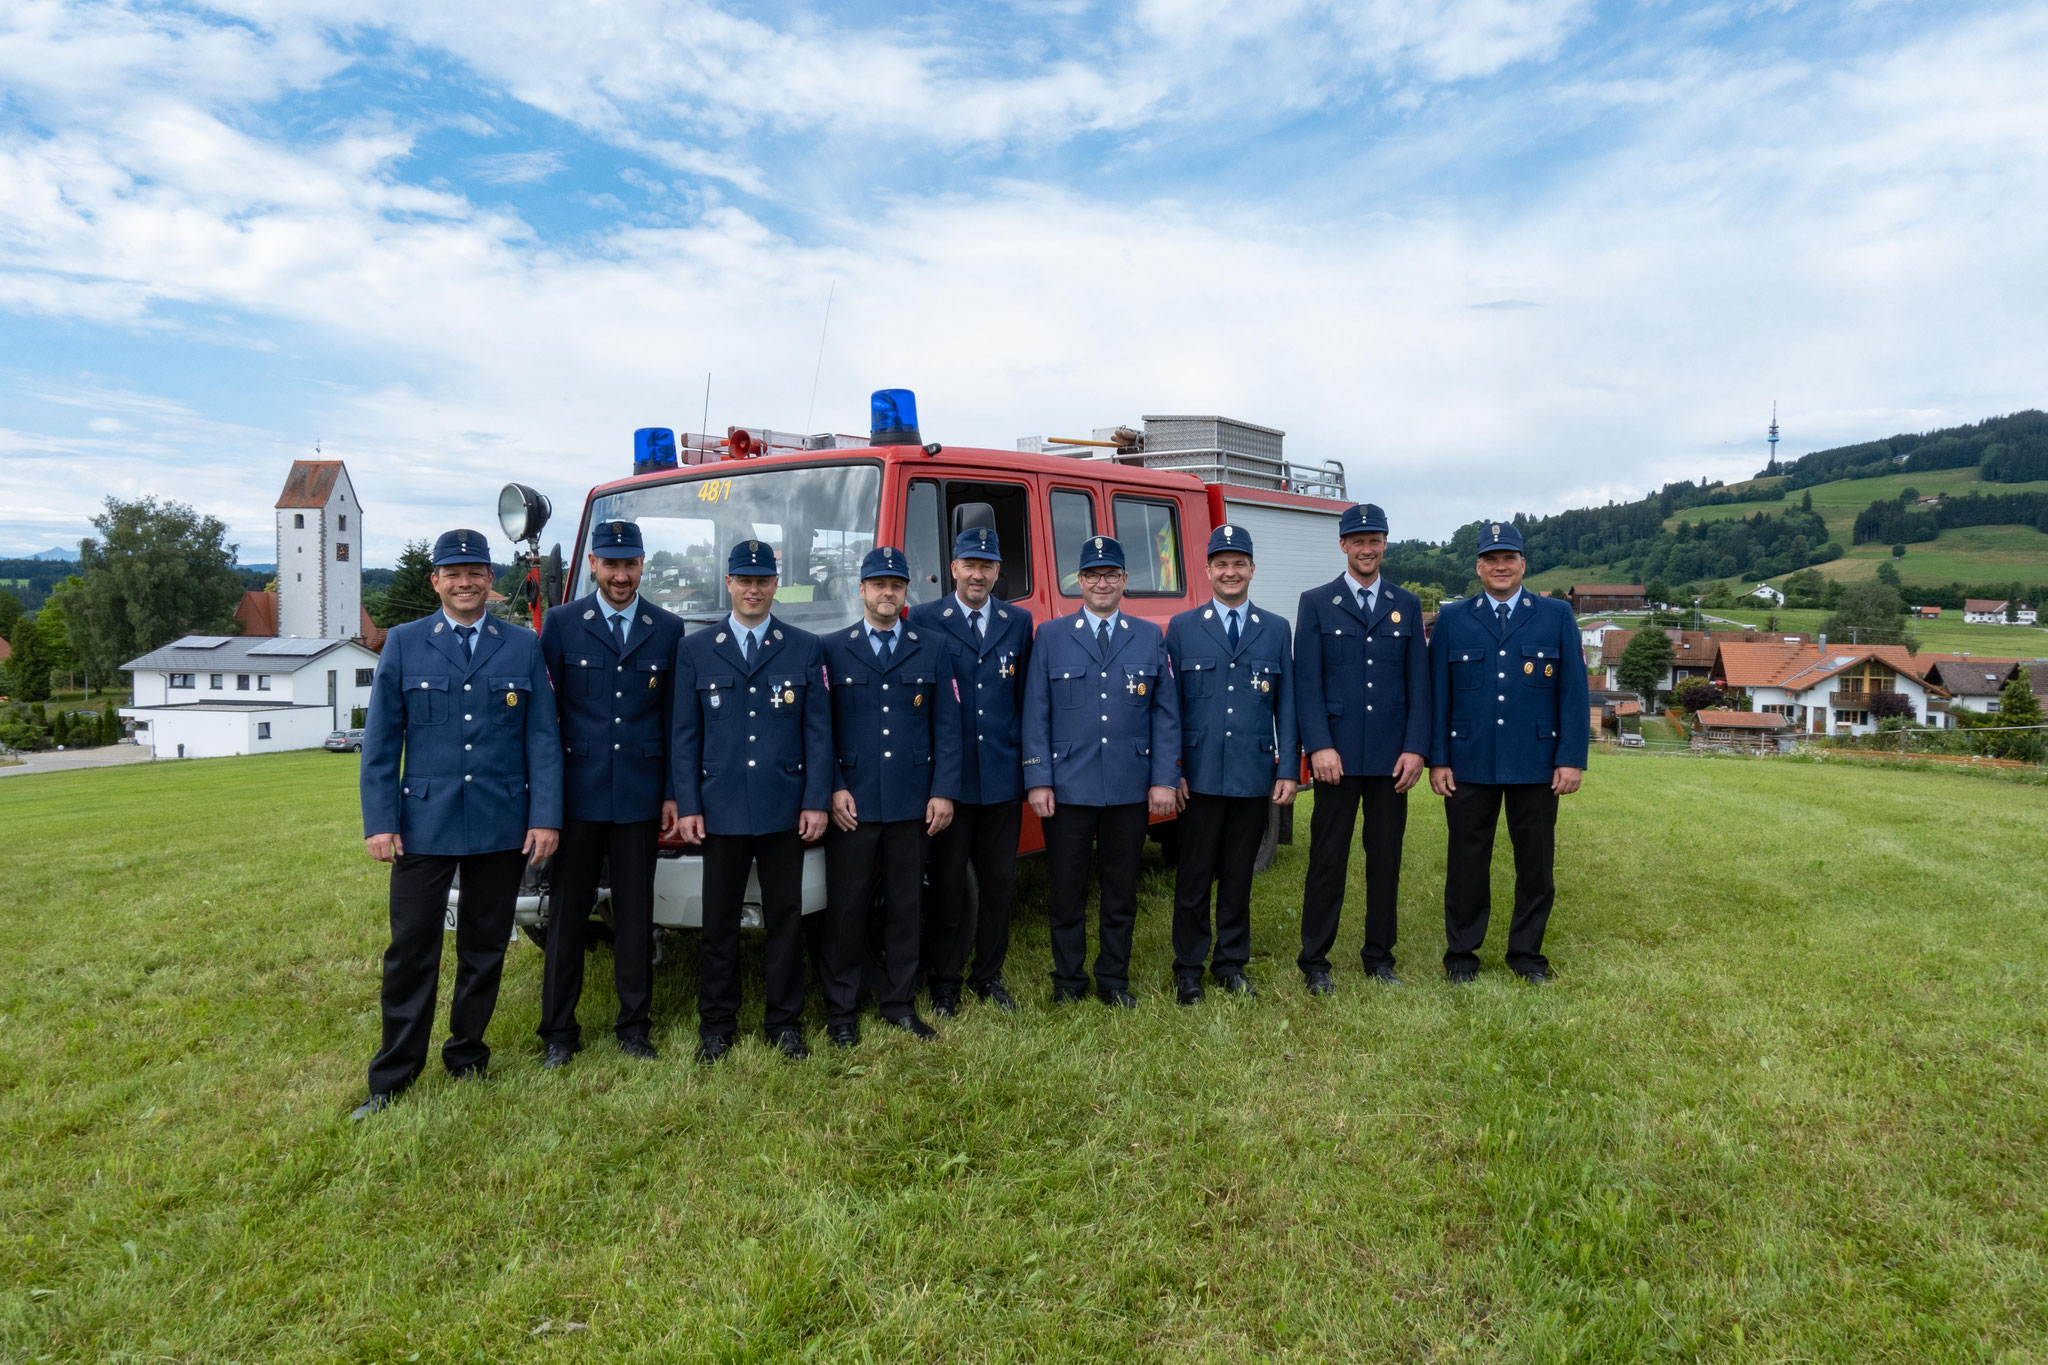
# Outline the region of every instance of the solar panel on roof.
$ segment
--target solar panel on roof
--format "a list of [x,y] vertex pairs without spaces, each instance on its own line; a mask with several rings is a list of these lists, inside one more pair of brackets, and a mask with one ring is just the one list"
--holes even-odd
[[254,656],[308,657],[324,652],[332,642],[322,640],[289,637],[269,640],[250,648],[249,655]]
[[229,642],[232,637],[204,636],[188,636],[175,641],[170,647],[183,649],[200,650],[217,648]]

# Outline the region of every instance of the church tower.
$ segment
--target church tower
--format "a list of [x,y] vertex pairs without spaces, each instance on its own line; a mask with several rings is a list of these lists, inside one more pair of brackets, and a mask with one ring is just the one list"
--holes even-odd
[[342,461],[295,461],[277,504],[277,635],[333,639],[354,637],[359,633],[362,603],[361,552],[363,542],[361,509]]

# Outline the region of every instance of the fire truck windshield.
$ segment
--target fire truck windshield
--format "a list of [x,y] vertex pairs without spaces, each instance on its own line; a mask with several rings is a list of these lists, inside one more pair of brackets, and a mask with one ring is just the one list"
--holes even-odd
[[[588,524],[625,519],[639,524],[647,553],[641,596],[671,612],[702,622],[719,618],[731,609],[723,578],[728,555],[736,542],[756,538],[774,547],[780,572],[775,611],[784,619],[812,630],[837,626],[859,611],[859,570],[863,556],[875,546],[882,470],[877,464],[860,463],[748,471],[730,461],[687,481],[618,490],[594,499]],[[572,599],[591,590],[584,555],[577,554]]]

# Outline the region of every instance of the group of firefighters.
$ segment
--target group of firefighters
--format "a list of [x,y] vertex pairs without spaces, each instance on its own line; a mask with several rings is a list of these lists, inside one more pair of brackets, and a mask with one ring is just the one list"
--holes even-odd
[[[539,1031],[548,1070],[575,1057],[588,915],[608,869],[621,1049],[649,1060],[654,870],[664,834],[702,852],[698,1060],[714,1064],[734,1046],[741,996],[739,936],[749,879],[756,878],[766,942],[764,1032],[785,1057],[805,1058],[806,956],[816,969],[830,1044],[855,1048],[866,999],[885,1023],[927,1040],[938,1035],[915,1007],[921,981],[934,1016],[955,1017],[965,991],[1012,1012],[1004,971],[1022,806],[1041,819],[1049,862],[1053,1000],[1135,1008],[1129,971],[1140,853],[1152,818],[1177,815],[1179,852],[1172,935],[1177,1000],[1198,1005],[1205,982],[1250,997],[1250,881],[1272,806],[1293,803],[1304,752],[1315,787],[1298,964],[1309,994],[1326,997],[1359,809],[1366,866],[1363,967],[1397,986],[1393,948],[1407,792],[1425,777],[1447,806],[1446,974],[1454,984],[1473,980],[1489,916],[1491,854],[1503,805],[1514,850],[1515,894],[1505,962],[1527,982],[1543,983],[1558,797],[1578,789],[1587,754],[1587,676],[1574,616],[1564,604],[1523,590],[1522,540],[1512,522],[1490,523],[1476,551],[1481,593],[1445,605],[1426,640],[1419,599],[1380,576],[1389,523],[1379,507],[1360,503],[1339,520],[1343,572],[1302,595],[1292,622],[1251,602],[1255,549],[1244,527],[1218,526],[1206,547],[1211,599],[1159,625],[1124,612],[1125,551],[1114,537],[1090,536],[1076,565],[1082,609],[1044,623],[995,594],[1003,559],[995,530],[963,530],[952,549],[953,593],[906,609],[911,570],[901,549],[877,546],[861,564],[860,619],[819,636],[777,618],[774,548],[755,539],[728,547],[729,615],[694,632],[638,595],[645,549],[635,522],[599,522],[588,555],[595,591],[549,611],[538,634],[486,614],[493,572],[484,535],[456,529],[435,542],[432,579],[442,610],[391,630],[376,673],[362,751],[361,792],[367,852],[392,866],[380,1042],[357,1119],[380,1112],[422,1072],[428,1055],[449,890],[460,872],[456,970],[443,1063],[455,1078],[479,1077],[526,864],[555,858]],[[801,912],[804,849],[824,841],[828,906],[808,923]],[[1090,870],[1099,877],[1098,954],[1085,958]]]

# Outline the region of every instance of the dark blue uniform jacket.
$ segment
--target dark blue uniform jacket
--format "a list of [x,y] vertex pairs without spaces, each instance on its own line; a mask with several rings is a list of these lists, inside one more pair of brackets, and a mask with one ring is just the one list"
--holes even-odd
[[674,652],[684,630],[678,617],[636,598],[631,611],[632,625],[623,654],[616,648],[597,593],[550,610],[544,618],[539,644],[556,689],[564,753],[564,812],[567,819],[624,823],[658,819],[662,802],[673,797],[669,752],[673,705]]
[[473,653],[464,651],[442,611],[390,630],[375,673],[363,742],[360,783],[365,836],[396,832],[407,854],[468,855],[521,848],[530,828],[559,829],[562,822],[562,754],[553,692],[534,632],[487,615],[479,621]]
[[1150,786],[1176,787],[1179,777],[1180,725],[1178,689],[1174,686],[1162,631],[1150,621],[1122,613],[1105,657],[1095,639],[1096,619],[1084,610],[1038,627],[1029,664],[1024,704],[1023,762],[1025,789],[1051,787],[1057,804],[1124,805],[1146,801]]
[[770,615],[754,669],[747,668],[743,649],[725,621],[686,634],[675,651],[675,703],[670,757],[674,795],[680,816],[704,816],[707,834],[764,835],[795,829],[803,810],[829,810],[832,781],[831,720],[818,638]]
[[959,801],[976,805],[1020,799],[1023,791],[1021,768],[1021,709],[1034,621],[1027,609],[991,598],[984,609],[985,635],[976,635],[954,595],[919,605],[908,612],[908,623],[924,634],[943,638],[950,646],[962,696],[962,746]]
[[1550,783],[1555,766],[1585,768],[1589,742],[1588,681],[1579,631],[1572,611],[1565,603],[1522,591],[1503,635],[1488,595],[1443,604],[1430,649],[1435,699],[1429,764],[1450,767],[1456,780],[1487,784]]
[[1346,572],[1331,583],[1301,594],[1295,627],[1296,701],[1302,750],[1310,754],[1329,747],[1338,751],[1345,776],[1389,776],[1402,752],[1428,755],[1431,684],[1420,602],[1414,594],[1382,580],[1370,619],[1359,608],[1354,580]]
[[1224,616],[1211,603],[1176,615],[1169,623],[1165,643],[1180,690],[1181,774],[1192,792],[1231,797],[1270,796],[1276,778],[1297,779],[1299,772],[1291,634],[1286,620],[1248,602],[1241,610],[1238,648],[1230,648]]
[[860,821],[924,820],[929,798],[959,799],[961,762],[961,703],[949,647],[941,637],[905,623],[886,667],[876,658],[864,619],[821,637],[831,690],[833,731],[837,765],[835,789],[851,792]]

